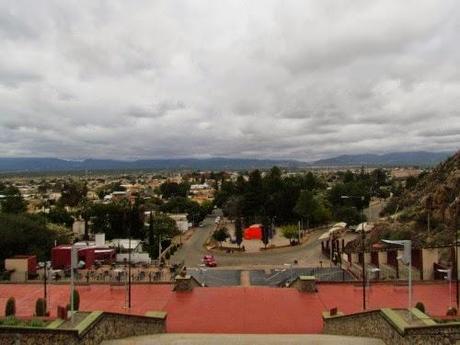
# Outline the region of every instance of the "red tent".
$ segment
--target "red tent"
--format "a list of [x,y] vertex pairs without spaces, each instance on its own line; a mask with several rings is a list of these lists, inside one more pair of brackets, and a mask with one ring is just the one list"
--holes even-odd
[[260,224],[254,224],[244,230],[244,239],[247,240],[251,240],[256,239],[261,240],[262,238],[262,225]]

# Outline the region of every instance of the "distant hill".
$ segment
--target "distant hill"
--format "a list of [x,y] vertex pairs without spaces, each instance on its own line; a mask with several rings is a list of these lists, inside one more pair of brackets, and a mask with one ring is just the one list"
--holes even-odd
[[418,151],[416,152],[396,152],[384,154],[367,154],[343,155],[331,158],[316,161],[311,164],[315,166],[363,166],[361,165],[370,166],[434,166],[445,160],[454,153],[452,152],[434,152]]
[[80,161],[74,161],[52,158],[0,158],[0,172],[33,172],[66,171],[82,171],[87,170],[91,171],[102,170],[205,170],[243,170],[259,168],[260,169],[270,168],[275,166],[294,168],[306,165],[302,162],[291,160],[272,160],[217,158],[203,159],[164,159],[142,160],[131,161],[113,160],[91,159]]
[[359,166],[363,165],[370,166],[433,166],[448,158],[453,153],[445,152],[420,152],[390,153],[381,155],[373,154],[344,155],[312,162],[306,162],[290,160],[250,159],[228,158],[219,158],[197,159],[192,158],[176,159],[158,159],[127,161],[123,160],[91,159],[76,161],[53,158],[0,158],[0,172],[35,172],[70,171],[133,170],[235,170],[268,169],[274,166],[289,168],[323,167],[340,166]]

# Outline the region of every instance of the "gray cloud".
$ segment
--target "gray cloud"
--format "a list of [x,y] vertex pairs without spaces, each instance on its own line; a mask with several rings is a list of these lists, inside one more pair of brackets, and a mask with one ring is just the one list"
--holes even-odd
[[455,0],[438,1],[432,0],[282,1],[278,0],[234,1],[133,1],[19,1],[7,0],[0,3],[0,144],[0,156],[55,156],[65,158],[141,158],[209,156],[314,159],[335,154],[416,150],[458,150],[460,120],[460,45],[460,4]]

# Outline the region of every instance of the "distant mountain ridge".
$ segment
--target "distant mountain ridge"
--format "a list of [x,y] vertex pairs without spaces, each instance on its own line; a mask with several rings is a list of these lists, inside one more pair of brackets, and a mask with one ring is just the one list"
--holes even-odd
[[397,166],[434,166],[445,160],[453,154],[453,152],[437,152],[417,151],[415,152],[395,152],[383,154],[367,154],[343,155],[327,159],[318,160],[312,164],[316,166]]
[[218,158],[200,159],[189,158],[179,159],[163,159],[141,160],[129,161],[97,159],[88,159],[81,161],[75,161],[52,158],[0,158],[0,172],[24,172],[57,171],[82,171],[87,170],[91,171],[104,170],[179,170],[183,169],[202,170],[242,170],[259,168],[260,169],[270,168],[275,166],[295,168],[306,165],[305,163],[292,160],[269,160],[247,159]]
[[0,172],[31,172],[72,171],[125,170],[232,170],[267,169],[276,166],[288,168],[325,167],[338,166],[415,166],[433,166],[448,158],[453,152],[430,152],[420,151],[418,152],[411,152],[391,153],[379,155],[373,154],[344,155],[312,162],[304,162],[296,160],[217,158],[198,159],[194,158],[172,159],[157,159],[129,161],[104,159],[88,159],[80,161],[51,158],[0,158]]

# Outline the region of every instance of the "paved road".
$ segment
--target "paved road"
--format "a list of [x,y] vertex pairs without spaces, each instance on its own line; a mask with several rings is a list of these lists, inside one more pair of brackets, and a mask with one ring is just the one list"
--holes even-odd
[[[269,266],[276,265],[282,265],[285,263],[291,263],[295,260],[298,260],[300,266],[320,266],[320,260],[325,266],[329,265],[328,260],[321,256],[320,242],[318,238],[325,230],[321,231],[316,231],[311,234],[311,240],[299,246],[285,248],[281,248],[258,253],[245,253],[239,252],[229,253],[213,252],[219,267],[223,267],[236,266],[244,268],[255,268],[260,265],[265,265]],[[205,226],[201,228],[197,228],[192,236],[175,254],[171,260],[174,264],[184,260],[186,267],[196,267],[200,265],[202,256],[209,253],[204,247],[205,242],[214,229],[214,225],[215,217],[219,214],[217,210],[213,215],[207,217],[203,222]]]
[[268,345],[282,344],[291,345],[334,345],[338,344],[345,345],[384,345],[383,341],[378,339],[325,335],[276,335],[272,334],[268,335],[243,335],[237,334],[233,335],[223,334],[159,334],[155,335],[134,337],[123,339],[107,341],[102,342],[102,345],[196,345],[211,345],[215,344],[222,345],[229,345],[233,344],[246,345],[255,345],[259,344]]

